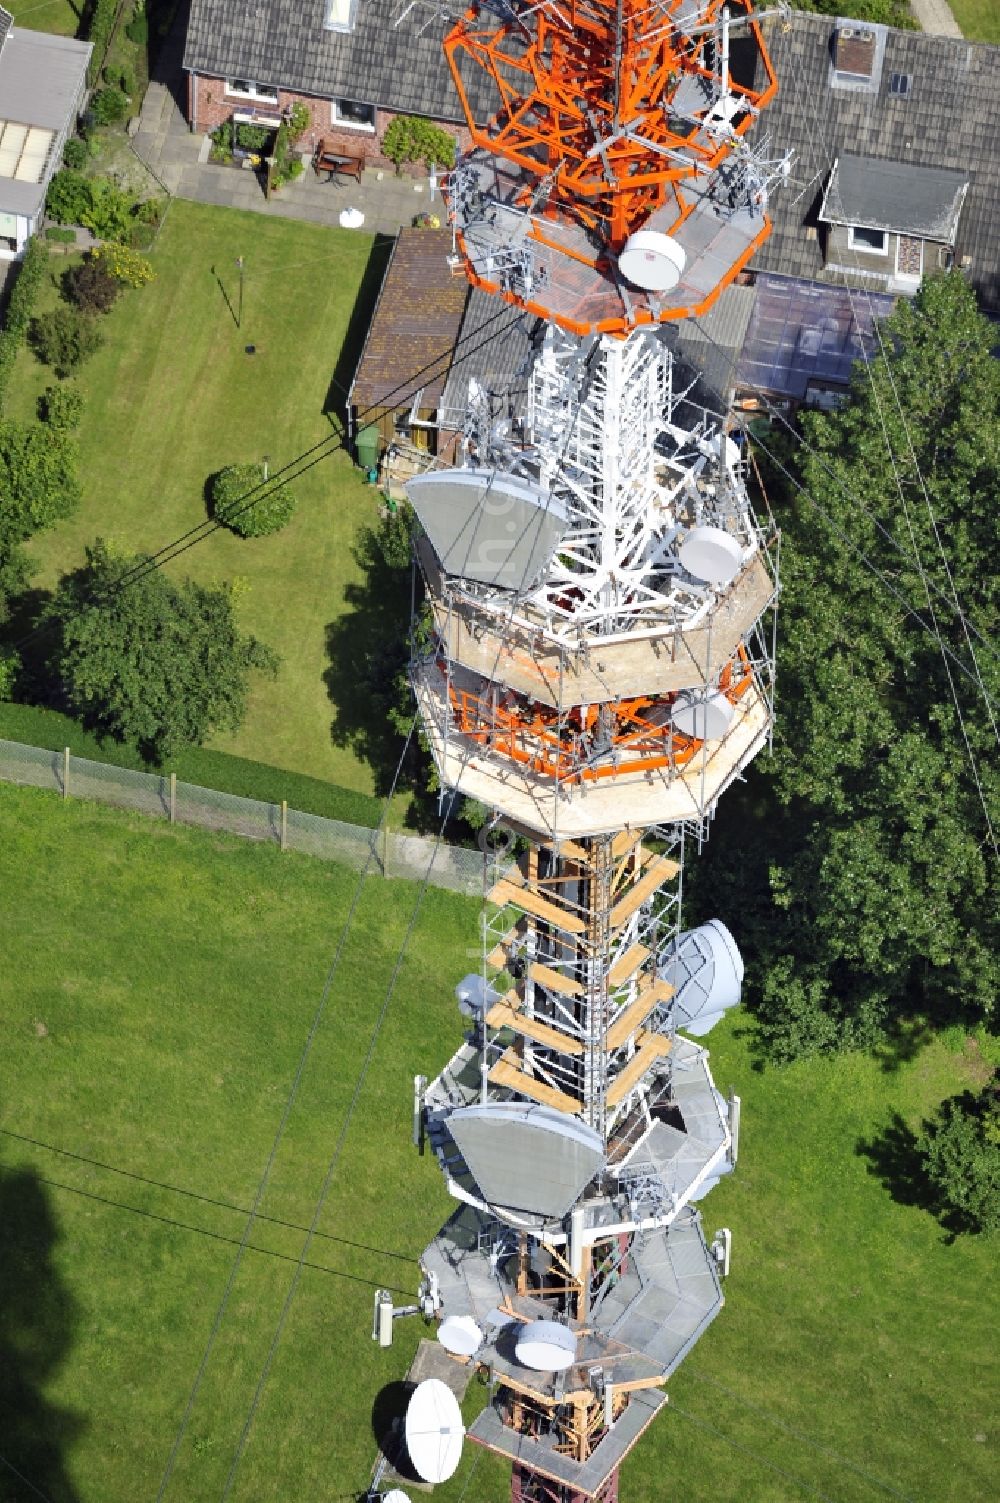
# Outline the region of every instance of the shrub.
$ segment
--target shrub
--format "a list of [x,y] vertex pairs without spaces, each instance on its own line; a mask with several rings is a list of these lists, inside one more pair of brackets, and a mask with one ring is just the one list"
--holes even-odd
[[210,493],[213,517],[241,536],[246,537],[263,536],[279,530],[288,523],[295,509],[295,500],[287,486],[279,482],[265,483],[263,464],[253,463],[228,466],[210,478]]
[[46,201],[46,208],[49,216],[61,224],[83,224],[83,216],[90,208],[92,199],[90,182],[80,171],[67,167],[57,172],[53,177],[49,186]]
[[95,321],[69,307],[59,307],[32,320],[30,332],[31,343],[39,359],[44,363],[50,365],[58,376],[67,376],[94,353],[103,342]]
[[121,290],[121,284],[112,274],[104,261],[88,258],[81,263],[68,267],[62,278],[63,295],[83,313],[106,313],[110,310]]
[[75,431],[80,425],[84,404],[82,393],[71,381],[47,387],[39,399],[38,406],[40,420],[51,428],[63,432]]
[[61,228],[57,226],[48,226],[43,233],[46,240],[55,243],[71,244],[75,243],[76,238],[76,234],[74,230],[69,228]]
[[238,124],[235,129],[235,144],[248,151],[260,152],[267,144],[273,132],[266,127],[248,124]]
[[90,192],[90,203],[81,216],[80,223],[102,240],[127,240],[131,227],[133,201],[128,193],[107,177],[88,180]]
[[969,1090],[944,1102],[935,1121],[926,1125],[919,1147],[927,1177],[937,1194],[940,1208],[957,1231],[976,1232],[994,1232],[1000,1230],[1000,1080],[995,1076],[978,1094]]
[[135,91],[135,80],[133,71],[128,64],[121,61],[104,66],[102,75],[105,82],[110,87],[119,89],[125,96],[131,96]]
[[4,326],[0,331],[0,410],[2,410],[6,386],[18,351],[28,330],[34,305],[48,262],[48,254],[43,243],[36,238],[31,238],[10,294]]
[[89,260],[103,269],[118,283],[133,288],[140,288],[153,280],[155,273],[149,260],[128,246],[115,242],[110,242],[92,250]]
[[116,124],[123,120],[128,111],[129,100],[119,87],[105,87],[95,92],[91,101],[91,109],[97,124],[103,126]]
[[301,101],[296,101],[291,107],[288,113],[288,128],[293,139],[298,139],[310,125],[312,121],[312,116],[309,107]]
[[125,27],[125,35],[135,44],[143,47],[148,44],[148,20],[142,0],[135,8],[133,15]]
[[398,167],[407,162],[423,162],[429,169],[434,166],[449,168],[454,165],[456,153],[456,141],[448,132],[422,117],[398,116],[390,124],[383,137],[382,148],[384,155]]
[[67,140],[64,147],[63,160],[66,167],[76,171],[82,169],[86,163],[89,153],[86,143],[75,137]]

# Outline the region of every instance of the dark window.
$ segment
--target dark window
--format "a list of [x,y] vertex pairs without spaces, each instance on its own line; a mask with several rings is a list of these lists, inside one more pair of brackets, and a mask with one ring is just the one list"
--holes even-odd
[[375,106],[346,99],[334,99],[333,104],[332,117],[333,123],[339,123],[367,129],[375,129],[376,115]]
[[907,98],[911,92],[912,76],[907,74],[899,73],[893,73],[890,80],[889,91],[890,95],[902,98]]

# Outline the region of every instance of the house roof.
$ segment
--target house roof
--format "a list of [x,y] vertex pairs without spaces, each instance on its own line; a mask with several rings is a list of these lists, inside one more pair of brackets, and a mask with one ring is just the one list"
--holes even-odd
[[818,217],[822,222],[893,231],[952,244],[968,186],[968,173],[844,153],[840,155],[831,173]]
[[735,383],[736,366],[756,301],[756,287],[733,284],[726,288],[709,310],[698,318],[682,320],[662,327],[660,336],[673,343],[674,352],[699,379],[691,398],[695,402],[727,404]]
[[[6,35],[0,48],[0,117],[1,121],[51,132],[55,141],[73,120],[80,100],[92,45],[73,39],[14,27]],[[50,173],[47,169],[40,182],[0,176],[0,211],[33,215],[41,207]]]
[[[820,243],[805,233],[815,220],[835,160],[846,152],[877,161],[955,172],[970,182],[954,245],[959,264],[968,256],[968,275],[985,308],[1000,309],[1000,155],[996,142],[996,121],[1000,116],[1000,47],[920,33],[871,26],[882,38],[883,55],[871,88],[844,87],[832,67],[832,46],[836,22],[830,17],[792,11],[786,23],[765,22],[767,43],[779,81],[779,92],[757,125],[757,139],[766,133],[772,154],[790,148],[795,152],[790,181],[772,192],[770,208],[775,230],[754,259],[754,268],[812,279],[834,279],[824,272]],[[893,92],[894,76],[910,81],[906,93]]]
[[460,429],[468,398],[469,380],[475,378],[489,392],[506,396],[518,415],[523,415],[525,408],[526,376],[521,374],[532,348],[531,331],[535,321],[521,310],[475,288],[470,288],[460,330],[458,356],[449,373],[441,405],[445,419]]
[[778,396],[802,401],[810,386],[843,386],[848,383],[855,361],[877,353],[873,321],[889,315],[895,301],[894,295],[859,293],[848,288],[761,273],[756,280],[756,298],[738,365],[738,384]]
[[419,409],[436,409],[443,392],[465,306],[467,287],[464,277],[453,274],[447,260],[452,238],[448,230],[402,229],[398,235],[348,399],[362,413],[373,408],[396,410],[409,406],[422,387]]
[[[349,32],[324,29],[327,0],[192,0],[184,53],[184,68],[217,77],[249,79],[257,83],[326,98],[338,97],[445,120],[461,120],[462,111],[442,49],[444,25],[418,5],[401,21],[401,0],[356,0],[354,26]],[[481,69],[472,68],[466,81],[472,106],[485,119],[497,106]]]

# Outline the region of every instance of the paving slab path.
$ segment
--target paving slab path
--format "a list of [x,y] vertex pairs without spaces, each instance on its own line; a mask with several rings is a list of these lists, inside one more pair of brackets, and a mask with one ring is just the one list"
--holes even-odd
[[910,0],[910,6],[921,30],[928,34],[961,39],[963,35],[947,0]]

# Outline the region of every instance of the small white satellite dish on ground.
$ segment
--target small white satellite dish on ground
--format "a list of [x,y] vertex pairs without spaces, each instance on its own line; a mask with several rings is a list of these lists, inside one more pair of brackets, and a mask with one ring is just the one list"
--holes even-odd
[[524,1324],[515,1344],[515,1357],[524,1366],[540,1371],[549,1372],[563,1371],[572,1365],[576,1358],[577,1338],[568,1328],[554,1321],[536,1320]]
[[678,546],[678,558],[685,569],[697,579],[713,584],[722,585],[730,583],[739,572],[743,559],[743,551],[737,539],[718,527],[700,526],[691,530]]
[[409,1403],[405,1418],[405,1440],[410,1461],[420,1479],[431,1484],[441,1483],[450,1479],[457,1469],[461,1456],[465,1430],[458,1402],[446,1384],[439,1379],[430,1378],[418,1385]]
[[340,226],[346,228],[359,228],[364,224],[365,218],[363,212],[353,207],[348,207],[341,211],[338,217]]
[[472,1316],[451,1316],[443,1320],[437,1331],[437,1339],[444,1349],[453,1355],[466,1357],[472,1356],[483,1343],[483,1332]]
[[382,1503],[411,1503],[409,1496],[403,1491],[399,1489],[393,1489],[389,1492],[382,1495]]
[[683,246],[669,235],[649,229],[642,229],[633,233],[626,242],[618,258],[618,267],[624,277],[635,286],[651,292],[665,292],[674,289],[678,284],[686,265],[687,256]]
[[682,734],[699,740],[710,741],[720,740],[727,733],[735,714],[735,707],[722,692],[716,692],[703,697],[695,691],[681,691],[674,702],[671,712],[671,724]]

